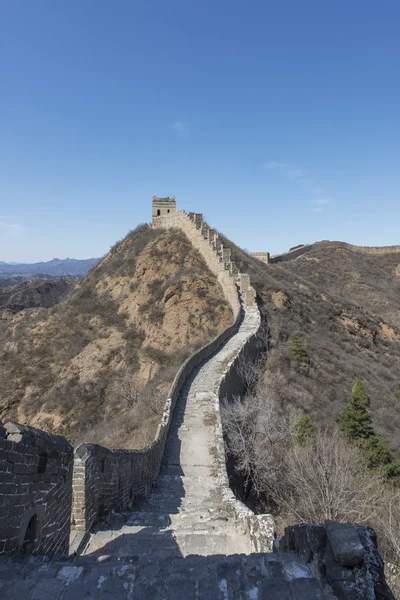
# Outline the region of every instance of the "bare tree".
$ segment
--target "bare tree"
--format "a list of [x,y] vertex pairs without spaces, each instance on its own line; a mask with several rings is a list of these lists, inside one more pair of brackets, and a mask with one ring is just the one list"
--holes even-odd
[[257,385],[261,371],[261,360],[259,359],[249,357],[242,354],[239,356],[236,367],[237,372],[240,378],[244,384],[246,389],[250,393],[254,391]]
[[234,457],[236,468],[244,475],[248,488],[251,484],[253,493],[262,497],[265,511],[272,508],[289,522],[307,521],[321,522],[327,519],[365,523],[374,519],[379,510],[383,478],[380,473],[370,471],[361,460],[359,450],[345,441],[336,428],[317,431],[306,444],[295,443],[293,439],[293,426],[299,416],[292,411],[282,412],[269,392],[259,392],[244,399],[236,398],[230,403],[225,403],[222,409],[222,417],[229,450]]
[[292,426],[294,418],[292,412],[285,414],[279,411],[277,404],[269,393],[264,391],[259,391],[255,394],[242,399],[237,397],[231,402],[225,402],[222,407],[222,421],[229,449],[234,457],[236,468],[244,475],[247,482],[251,481],[253,492],[258,495],[268,492],[280,476],[285,447],[290,443]]
[[322,522],[326,519],[364,523],[373,520],[379,509],[383,479],[379,473],[369,471],[361,459],[359,451],[356,447],[347,443],[336,429],[327,429],[315,432],[309,443],[304,445],[293,443],[287,451],[284,461],[284,473],[279,485],[274,488],[273,493],[282,513],[291,521]]
[[128,372],[127,372],[124,378],[116,384],[116,392],[127,404],[129,408],[133,408],[136,404],[141,394],[143,386],[139,384],[137,380]]

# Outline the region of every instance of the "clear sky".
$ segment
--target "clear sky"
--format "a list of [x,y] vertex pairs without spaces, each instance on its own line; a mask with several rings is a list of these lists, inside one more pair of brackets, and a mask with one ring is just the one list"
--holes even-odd
[[0,260],[30,262],[54,258],[101,256],[133,227],[150,220],[152,196],[176,195],[179,208],[203,213],[208,222],[246,249],[279,253],[294,245],[325,239],[348,241],[360,245],[400,245],[400,0],[51,0],[0,0]]

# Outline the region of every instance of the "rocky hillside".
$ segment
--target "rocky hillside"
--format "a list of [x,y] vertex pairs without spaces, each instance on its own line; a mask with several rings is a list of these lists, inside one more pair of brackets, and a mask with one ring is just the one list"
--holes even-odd
[[180,365],[193,350],[205,343],[231,323],[231,310],[216,279],[184,235],[178,230],[155,230],[145,225],[139,227],[112,248],[108,255],[82,279],[64,302],[51,308],[26,310],[15,315],[5,314],[0,322],[0,420],[10,419],[63,433],[76,443],[83,440],[101,443],[114,447],[140,447],[149,442],[155,433],[169,388]]
[[75,285],[75,281],[67,278],[37,279],[32,279],[24,280],[24,278],[17,277],[8,279],[0,280],[0,310],[7,310],[13,313],[18,312],[27,308],[42,307],[48,308],[56,304],[66,297]]
[[[371,409],[376,432],[382,435],[396,456],[400,458],[400,440],[398,434],[400,426],[399,397],[395,395],[400,385],[400,251],[381,254],[362,253],[339,244],[332,243],[325,245],[316,244],[303,255],[277,264],[266,265],[237,248],[233,249],[234,259],[243,271],[248,271],[267,315],[271,338],[271,349],[263,376],[266,388],[278,399],[282,407],[292,406],[308,413],[315,424],[333,422],[345,404],[356,378],[363,379],[371,399]],[[305,345],[310,361],[307,367],[298,366],[290,349],[290,335],[297,333]]]

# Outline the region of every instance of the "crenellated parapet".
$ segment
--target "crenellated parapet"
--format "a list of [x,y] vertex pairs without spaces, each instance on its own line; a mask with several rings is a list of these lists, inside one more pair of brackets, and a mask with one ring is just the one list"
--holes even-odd
[[232,258],[232,251],[222,243],[216,230],[211,228],[203,219],[202,213],[188,212],[180,210],[171,214],[153,218],[153,226],[166,228],[177,227],[183,230],[191,242],[201,253],[208,266],[217,277],[223,288],[226,297],[236,314],[239,307],[237,293],[240,292],[240,299],[245,307],[256,307],[256,291],[251,285],[249,275],[240,273]]

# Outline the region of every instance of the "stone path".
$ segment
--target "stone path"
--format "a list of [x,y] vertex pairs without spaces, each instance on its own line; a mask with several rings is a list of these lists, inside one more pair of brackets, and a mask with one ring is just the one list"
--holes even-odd
[[160,474],[148,496],[139,501],[132,512],[113,516],[104,527],[98,526],[91,536],[84,555],[63,561],[49,561],[37,558],[14,559],[0,558],[0,597],[4,600],[121,600],[176,600],[234,600],[317,600],[333,597],[322,589],[312,569],[292,554],[251,554],[250,540],[224,497],[216,453],[215,418],[216,387],[227,363],[232,360],[248,337],[258,329],[260,315],[256,309],[247,309],[245,317],[237,334],[233,336],[219,352],[198,369],[187,383],[176,406]]
[[149,495],[137,505],[137,510],[124,516],[124,522],[114,529],[100,529],[92,535],[85,554],[101,553],[105,544],[113,543],[113,552],[119,555],[130,554],[144,550],[155,558],[163,558],[173,555],[186,556],[190,554],[207,555],[251,552],[250,540],[245,532],[235,527],[236,521],[231,509],[222,496],[221,482],[218,477],[217,446],[215,438],[215,392],[227,362],[232,360],[249,336],[257,331],[259,324],[259,314],[257,309],[247,309],[238,333],[231,338],[221,350],[198,369],[187,383],[176,405],[166,445],[161,471]]

